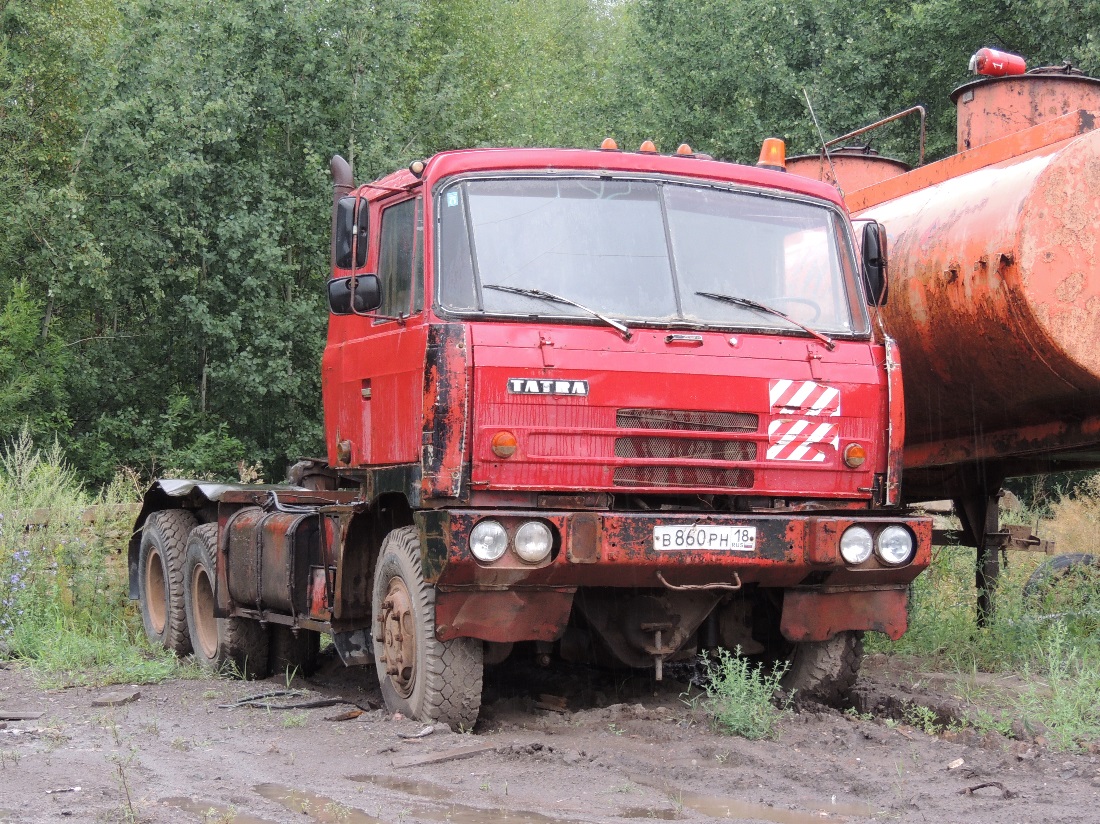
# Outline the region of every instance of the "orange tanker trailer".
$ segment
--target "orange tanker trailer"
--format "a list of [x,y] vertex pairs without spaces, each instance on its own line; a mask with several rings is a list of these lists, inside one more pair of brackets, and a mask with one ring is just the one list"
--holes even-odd
[[952,93],[958,108],[958,154],[906,173],[895,161],[867,152],[849,150],[793,161],[790,171],[837,182],[854,217],[878,220],[886,227],[890,248],[889,300],[883,311],[886,327],[897,340],[904,364],[906,425],[903,495],[912,502],[952,497],[963,523],[966,542],[981,548],[978,582],[996,571],[996,551],[1022,537],[998,529],[996,501],[1000,484],[1007,477],[1100,467],[1100,128],[1100,82],[1067,66],[973,80]]

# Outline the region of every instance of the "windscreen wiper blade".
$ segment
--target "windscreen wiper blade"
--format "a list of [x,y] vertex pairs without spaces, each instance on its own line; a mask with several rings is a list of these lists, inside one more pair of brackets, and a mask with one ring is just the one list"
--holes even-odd
[[760,312],[777,316],[802,329],[823,343],[831,352],[836,346],[835,342],[828,336],[808,326],[777,309],[746,298],[732,296],[718,293],[704,292],[699,291],[694,294],[718,301],[755,310]]
[[620,332],[625,340],[631,340],[632,333],[627,326],[599,312],[570,299],[538,289],[517,287],[495,284],[482,284],[482,288],[516,294],[573,306],[580,309],[601,320],[608,325]]

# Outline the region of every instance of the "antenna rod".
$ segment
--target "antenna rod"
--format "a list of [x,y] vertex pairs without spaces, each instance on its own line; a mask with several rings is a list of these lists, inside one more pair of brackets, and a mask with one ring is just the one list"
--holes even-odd
[[807,91],[804,86],[803,92],[807,105],[822,145],[822,149],[825,156],[828,161],[835,185],[843,198],[844,194],[836,174],[826,140],[819,124]]

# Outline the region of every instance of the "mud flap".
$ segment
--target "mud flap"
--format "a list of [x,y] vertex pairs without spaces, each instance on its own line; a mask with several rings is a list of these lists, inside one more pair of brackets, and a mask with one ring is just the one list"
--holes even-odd
[[782,635],[790,642],[826,641],[839,632],[855,630],[881,632],[896,640],[907,630],[907,588],[881,590],[828,592],[800,590],[787,590],[784,595],[781,629]]

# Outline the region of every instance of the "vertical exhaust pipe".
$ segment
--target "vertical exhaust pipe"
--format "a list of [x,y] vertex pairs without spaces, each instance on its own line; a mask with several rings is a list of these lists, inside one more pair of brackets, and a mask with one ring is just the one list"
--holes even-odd
[[330,170],[333,180],[332,224],[330,238],[330,271],[335,269],[335,252],[337,212],[338,202],[351,191],[354,185],[353,180],[353,172],[349,163],[341,155],[334,155],[330,161]]

